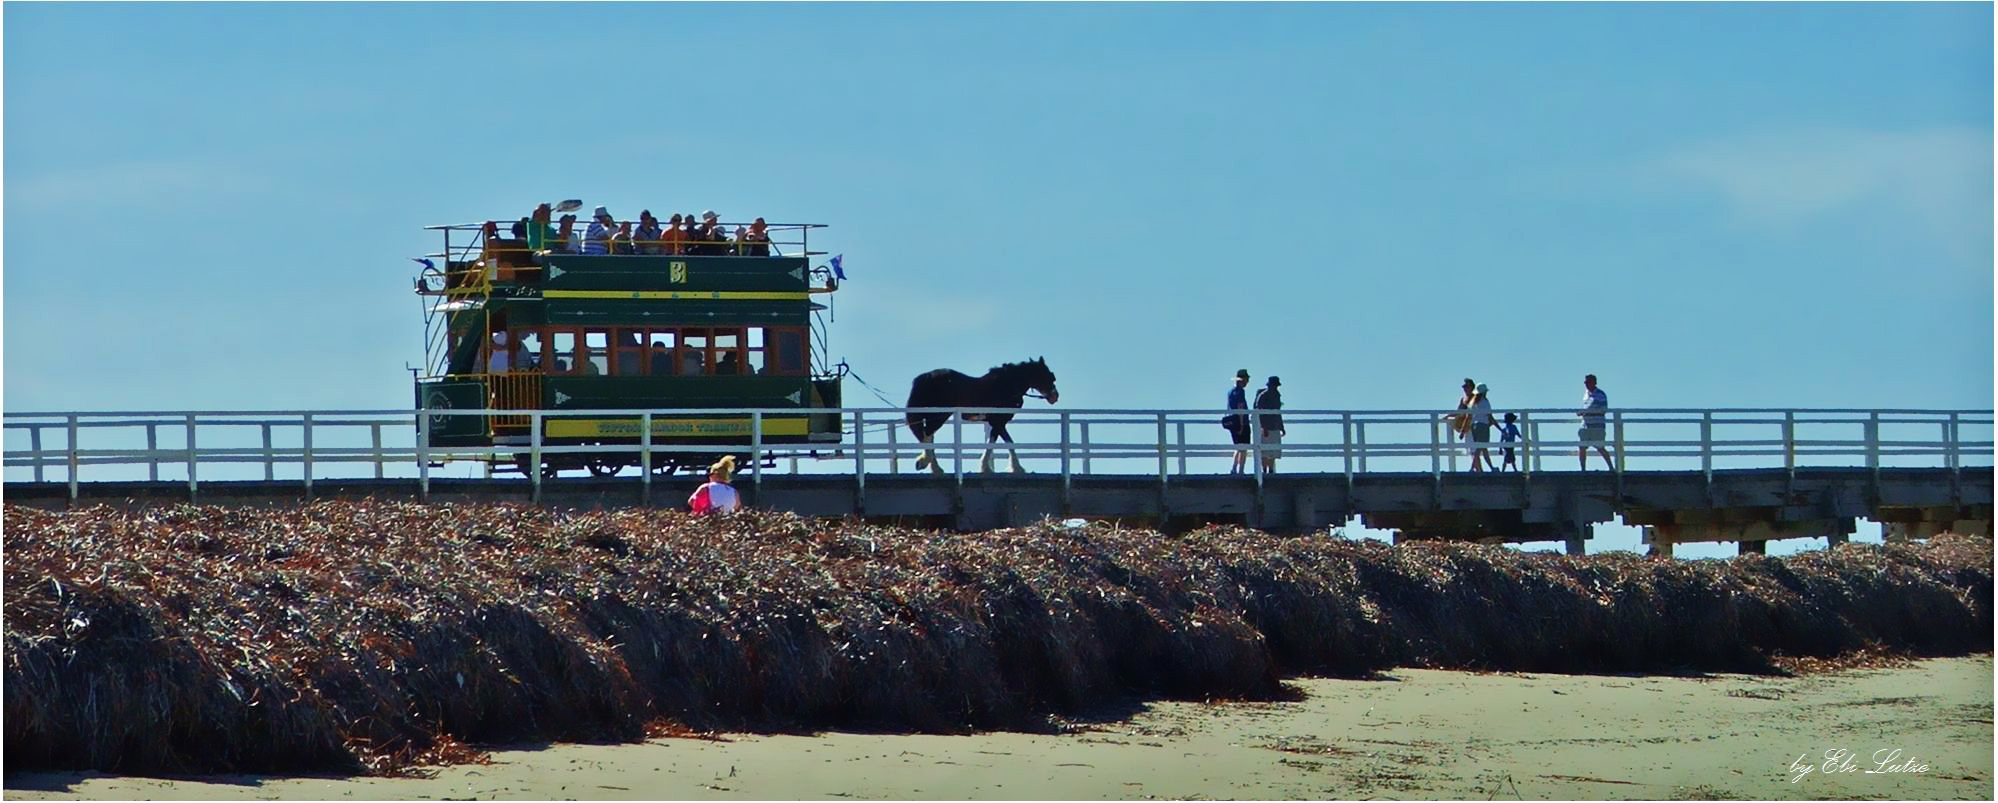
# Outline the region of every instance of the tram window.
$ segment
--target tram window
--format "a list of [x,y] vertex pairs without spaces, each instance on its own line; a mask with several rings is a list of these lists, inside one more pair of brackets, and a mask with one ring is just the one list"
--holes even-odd
[[644,365],[643,343],[644,331],[639,329],[619,329],[614,331],[615,339],[615,374],[623,376],[642,376]]
[[744,337],[741,329],[714,329],[712,336],[712,347],[715,359],[715,373],[719,375],[738,375],[743,373],[743,358],[740,353]]
[[802,330],[792,329],[779,329],[772,332],[776,346],[774,364],[775,368],[774,373],[786,375],[801,375],[806,373],[804,336]]
[[539,329],[521,329],[513,331],[512,340],[518,344],[518,362],[514,370],[535,371],[540,370],[542,359],[542,338]]
[[670,330],[652,330],[649,334],[648,340],[650,355],[648,359],[650,374],[657,376],[674,376],[672,357],[672,350],[675,344],[675,334]]
[[576,350],[577,346],[577,337],[574,331],[558,330],[551,333],[552,357],[553,362],[549,373],[569,373],[577,370]]
[[609,352],[610,334],[608,330],[598,329],[585,330],[583,344],[586,354],[580,355],[578,366],[585,375],[606,375],[610,373]]
[[768,371],[765,332],[763,327],[750,327],[745,332],[745,357],[748,368],[748,373],[756,375],[764,374]]
[[677,355],[680,362],[679,375],[702,375],[708,373],[707,368],[709,364],[708,350],[710,342],[709,329],[682,329],[680,333],[680,347]]

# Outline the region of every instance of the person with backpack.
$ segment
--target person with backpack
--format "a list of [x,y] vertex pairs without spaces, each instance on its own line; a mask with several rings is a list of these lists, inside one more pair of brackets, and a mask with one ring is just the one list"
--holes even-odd
[[[1250,425],[1247,414],[1231,412],[1237,410],[1246,411],[1249,407],[1245,389],[1250,379],[1250,373],[1245,369],[1239,369],[1235,374],[1234,385],[1228,393],[1226,409],[1232,411],[1223,415],[1221,423],[1223,427],[1228,430],[1232,442],[1238,446],[1248,444],[1251,438]],[[1246,450],[1238,448],[1235,452],[1230,474],[1242,474],[1247,454]]]
[[691,511],[697,515],[733,512],[740,509],[740,498],[736,490],[729,484],[735,469],[735,456],[725,455],[710,467],[708,482],[700,486],[688,499]]
[[[1264,474],[1273,473],[1276,460],[1281,454],[1280,447],[1285,430],[1281,415],[1277,413],[1261,413],[1257,415],[1262,447],[1261,458]],[[1270,376],[1264,389],[1258,392],[1253,407],[1258,410],[1281,410],[1280,377]]]

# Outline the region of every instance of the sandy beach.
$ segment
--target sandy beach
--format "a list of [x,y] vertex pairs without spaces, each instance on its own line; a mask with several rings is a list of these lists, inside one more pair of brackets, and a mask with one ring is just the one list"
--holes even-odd
[[[898,735],[832,732],[813,736],[730,734],[724,740],[662,739],[635,745],[568,745],[495,750],[490,764],[442,767],[430,778],[219,776],[167,779],[55,773],[7,775],[4,795],[15,799],[380,798],[446,799],[1135,798],[1609,798],[1613,799],[1840,798],[1990,799],[1993,794],[1993,663],[1989,655],[1805,676],[1590,676],[1397,670],[1373,680],[1297,679],[1303,700],[1277,703],[1155,703],[1125,720],[1081,725],[1069,734]],[[1854,758],[1827,764],[1826,752],[1840,749]]]

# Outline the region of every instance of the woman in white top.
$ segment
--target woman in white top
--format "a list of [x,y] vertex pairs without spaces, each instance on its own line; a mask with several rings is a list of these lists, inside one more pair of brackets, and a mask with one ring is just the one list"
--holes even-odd
[[1486,467],[1497,470],[1489,451],[1483,444],[1489,443],[1493,422],[1492,409],[1488,397],[1488,387],[1484,384],[1477,384],[1475,388],[1469,408],[1470,416],[1470,439],[1474,449],[1471,459],[1471,471],[1477,472]]
[[693,512],[698,515],[733,512],[740,509],[740,501],[738,493],[729,483],[735,468],[735,458],[731,455],[726,455],[710,467],[708,482],[702,485],[687,500]]

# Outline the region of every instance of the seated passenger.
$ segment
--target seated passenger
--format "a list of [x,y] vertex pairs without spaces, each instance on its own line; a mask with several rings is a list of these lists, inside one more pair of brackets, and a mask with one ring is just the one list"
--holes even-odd
[[579,253],[581,249],[578,234],[575,230],[576,216],[572,214],[564,214],[561,219],[556,233],[555,244],[551,245],[551,249],[564,253]]
[[633,240],[632,224],[629,220],[620,223],[619,232],[612,237],[611,252],[618,255],[632,255],[637,253]]
[[724,354],[717,364],[715,374],[720,375],[736,375],[740,373],[740,365],[735,352],[731,351]]
[[738,253],[748,256],[765,257],[769,256],[771,251],[771,239],[768,234],[766,224],[763,218],[758,217],[752,223],[747,234],[741,238],[742,243],[738,247]]
[[611,253],[611,243],[615,230],[616,223],[603,205],[594,208],[592,223],[588,227],[581,250],[584,255],[607,255]]
[[537,254],[556,248],[555,231],[551,223],[552,209],[548,203],[541,203],[533,210],[526,228],[525,237],[530,251]]
[[641,210],[639,224],[632,232],[628,242],[635,247],[635,253],[642,255],[657,255],[663,253],[662,232],[659,222],[648,210]]
[[652,353],[649,366],[651,374],[657,376],[669,376],[673,374],[670,347],[662,346],[657,346]]
[[724,254],[724,248],[718,244],[726,241],[726,234],[721,231],[717,213],[711,210],[704,210],[696,236],[691,238],[700,244],[698,254],[706,256],[718,256]]
[[522,240],[526,239],[528,228],[532,220],[527,217],[523,217],[514,223],[510,230],[513,239]]
[[680,255],[684,253],[684,245],[686,241],[686,235],[682,223],[682,215],[676,213],[671,216],[667,226],[661,231],[661,252],[668,255]]
[[697,376],[705,373],[705,361],[704,356],[701,352],[693,350],[682,350],[681,355],[681,365],[679,374],[685,376]]

